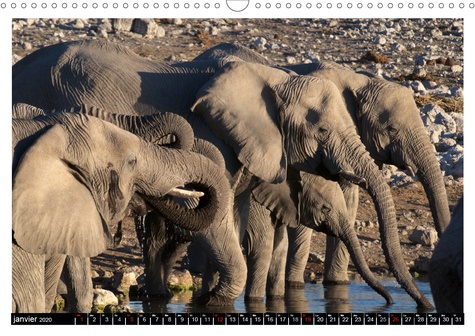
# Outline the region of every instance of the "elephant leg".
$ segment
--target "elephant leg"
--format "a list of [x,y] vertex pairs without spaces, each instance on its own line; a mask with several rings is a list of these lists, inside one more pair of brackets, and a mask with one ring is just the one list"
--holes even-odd
[[310,246],[313,230],[303,225],[299,225],[295,228],[287,227],[288,235],[288,245],[289,245],[287,258],[286,271],[286,286],[290,288],[303,288],[305,284],[304,275],[305,270],[308,260],[310,250]]
[[272,256],[268,274],[268,277],[266,291],[268,299],[283,299],[285,294],[285,272],[288,249],[288,242],[287,225],[278,225],[275,230],[274,243]]
[[45,256],[41,255],[30,254],[14,244],[12,244],[12,313],[45,313],[45,282],[44,278]]
[[201,305],[216,306],[222,306],[231,305],[234,301],[243,291],[247,274],[247,270],[240,243],[238,239],[238,234],[235,229],[233,211],[233,195],[228,201],[229,206],[227,214],[221,221],[202,231],[192,233],[194,239],[204,251],[208,258],[215,266],[219,273],[219,279],[217,284],[210,292],[204,293],[197,299],[197,303]]
[[47,311],[51,311],[57,294],[57,290],[61,275],[66,259],[66,255],[60,254],[54,254],[46,258],[45,263],[45,306]]
[[151,211],[143,220],[137,219],[136,223],[137,233],[138,237],[142,238],[143,258],[145,265],[145,299],[164,298],[173,296],[167,286],[167,278],[168,274],[165,270],[169,267],[162,262],[162,256],[166,246],[171,244],[175,241],[175,237],[173,228],[168,228],[166,223],[162,217],[155,212]]
[[[246,227],[247,229],[250,214],[251,194],[251,188],[247,187],[235,196],[234,203],[234,219],[236,231],[238,232],[239,236],[238,238],[240,242],[242,242],[246,233]],[[247,185],[245,186],[250,186],[251,181],[242,181]]]
[[189,244],[185,258],[182,259],[182,267],[186,268],[192,273],[197,273],[201,274],[202,278],[202,284],[201,289],[202,293],[207,293],[211,291],[218,284],[219,278],[218,271],[216,267],[210,262],[208,257],[205,252],[200,246],[196,239]]
[[[326,243],[326,248],[324,266],[324,274],[323,283],[328,285],[335,284],[349,284],[348,271],[348,264],[350,260],[350,255],[345,245],[341,242],[339,238],[327,236]],[[358,204],[358,186],[357,186],[345,180],[340,182],[340,186],[343,192],[347,208],[350,223],[354,223],[356,219]]]
[[243,243],[246,254],[247,265],[248,273],[245,291],[245,299],[248,301],[256,301],[263,300],[266,293],[266,289],[267,277],[271,261],[274,243],[274,227],[270,211],[260,204],[253,200],[250,203],[249,219],[246,232]]
[[62,277],[66,285],[68,294],[66,299],[68,312],[77,313],[87,313],[91,312],[93,303],[93,287],[91,271],[91,265],[90,258],[84,257],[67,256],[63,270]]

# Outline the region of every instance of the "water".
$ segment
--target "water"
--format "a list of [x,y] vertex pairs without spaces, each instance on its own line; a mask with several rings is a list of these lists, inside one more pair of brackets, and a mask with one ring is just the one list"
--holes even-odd
[[[418,312],[415,301],[406,293],[394,279],[385,279],[380,281],[392,296],[394,304],[390,306],[385,306],[385,300],[364,282],[352,281],[349,285],[325,287],[320,283],[315,284],[307,283],[304,289],[293,289],[287,290],[285,300],[274,300],[270,302],[262,302],[249,304],[244,302],[244,293],[237,298],[233,307],[217,308],[196,307],[190,302],[200,293],[196,292],[189,292],[181,294],[177,294],[171,299],[158,301],[144,307],[141,301],[129,301],[129,307],[146,312],[169,313],[204,313],[208,312],[245,313],[352,313],[414,313]],[[429,283],[423,280],[416,280],[416,284],[429,301],[433,304]]]

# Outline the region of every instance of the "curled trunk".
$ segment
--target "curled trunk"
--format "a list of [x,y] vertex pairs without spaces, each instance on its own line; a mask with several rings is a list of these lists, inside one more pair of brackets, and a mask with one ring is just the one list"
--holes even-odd
[[[163,168],[167,173],[176,172],[174,175],[185,187],[203,192],[204,196],[200,197],[197,207],[192,208],[188,208],[178,205],[172,198],[166,197],[153,197],[151,193],[139,188],[138,193],[150,206],[172,224],[188,230],[195,231],[202,230],[210,226],[213,222],[222,220],[226,214],[227,205],[230,195],[230,187],[229,182],[224,175],[224,171],[209,159],[199,154],[178,150],[169,150],[165,148],[161,150],[168,151],[169,158],[160,163],[164,166],[151,174],[158,174]],[[143,180],[149,181],[150,177]]]
[[140,137],[147,141],[172,148],[190,150],[194,142],[194,133],[192,127],[184,118],[177,114],[165,112],[141,116],[128,115],[115,113],[111,111],[107,111],[101,108],[82,104],[81,106],[73,107],[67,109],[51,110],[44,110],[28,104],[22,103],[16,103],[12,109],[12,117],[16,119],[32,119],[45,124],[52,124],[60,121],[68,113],[80,113],[98,118],[111,123]]
[[111,123],[136,135],[149,142],[173,148],[190,150],[194,142],[194,133],[190,124],[182,117],[176,114],[167,112],[141,116],[128,115],[112,113],[103,109],[85,105],[81,105],[81,107],[75,108],[74,112],[84,113],[88,115],[94,116],[103,120]]

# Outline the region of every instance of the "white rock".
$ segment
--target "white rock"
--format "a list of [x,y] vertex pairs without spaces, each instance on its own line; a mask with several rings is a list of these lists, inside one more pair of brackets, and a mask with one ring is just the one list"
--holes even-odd
[[463,72],[463,67],[459,65],[455,65],[451,66],[451,71],[455,73],[458,73]]
[[97,306],[118,305],[118,298],[110,291],[103,289],[94,289],[93,294],[93,306]]
[[436,243],[438,239],[438,235],[436,230],[432,228],[426,228],[422,226],[417,226],[414,230],[408,237],[408,239],[412,242],[416,244],[422,244],[420,245],[430,246]]

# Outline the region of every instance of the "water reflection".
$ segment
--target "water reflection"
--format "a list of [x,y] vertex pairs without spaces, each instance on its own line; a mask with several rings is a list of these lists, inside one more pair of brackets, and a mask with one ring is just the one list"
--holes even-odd
[[[381,281],[393,298],[395,303],[387,307],[383,298],[375,292],[363,281],[353,281],[348,285],[324,286],[320,283],[315,284],[307,283],[304,289],[288,289],[284,299],[280,299],[245,302],[243,294],[237,298],[233,306],[225,307],[198,307],[192,303],[199,296],[199,292],[188,292],[176,294],[171,298],[150,300],[146,302],[132,301],[129,304],[131,308],[149,313],[210,313],[294,313],[336,313],[393,312],[410,312],[414,313],[419,312],[414,301],[394,279],[386,279]],[[427,298],[433,303],[429,282],[416,280],[416,284]]]
[[331,286],[324,286],[325,312],[328,313],[346,313],[351,312],[351,303],[349,293],[349,285],[333,285]]

